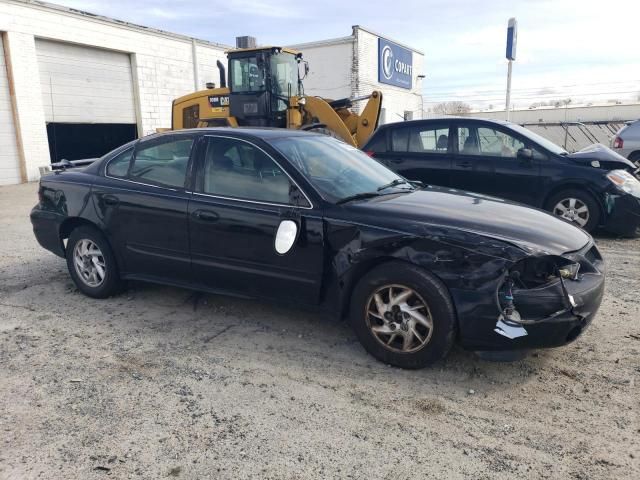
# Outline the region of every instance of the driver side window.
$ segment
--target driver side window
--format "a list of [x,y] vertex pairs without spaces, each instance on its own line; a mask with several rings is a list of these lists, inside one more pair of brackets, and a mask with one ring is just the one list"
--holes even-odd
[[309,206],[305,198],[283,170],[277,165],[271,157],[255,146],[247,142],[230,138],[208,137],[204,162],[202,190],[207,194],[244,200],[287,205]]

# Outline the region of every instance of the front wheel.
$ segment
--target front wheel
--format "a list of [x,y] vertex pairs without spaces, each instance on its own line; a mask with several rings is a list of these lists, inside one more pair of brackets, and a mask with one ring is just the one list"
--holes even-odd
[[454,341],[456,318],[453,304],[446,288],[439,280],[427,272],[415,266],[398,262],[392,262],[377,267],[363,277],[356,286],[352,298],[350,313],[350,319],[356,334],[364,348],[372,355],[385,363],[404,368],[416,369],[425,367],[444,357],[450,349]]
[[592,231],[598,226],[600,218],[600,210],[596,201],[589,193],[576,189],[572,189],[559,192],[548,199],[546,205],[546,209],[555,215],[565,219],[588,232]]
[[106,298],[118,292],[121,284],[114,255],[107,240],[97,229],[89,227],[80,227],[72,231],[66,246],[66,259],[69,272],[78,289],[88,296],[95,298]]

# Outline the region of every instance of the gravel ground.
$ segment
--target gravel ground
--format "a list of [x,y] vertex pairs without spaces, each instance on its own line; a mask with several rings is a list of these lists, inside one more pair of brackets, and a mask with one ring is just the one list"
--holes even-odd
[[564,348],[534,352],[527,359],[511,363],[489,363],[457,348],[436,367],[414,372],[391,368],[368,357],[347,326],[321,314],[254,301],[199,294],[180,289],[135,283],[122,295],[103,301],[83,297],[73,286],[63,260],[37,246],[27,214],[36,201],[36,184],[0,187],[0,479],[200,478],[439,478],[570,478],[581,479],[640,478],[640,296],[640,240],[597,239],[609,267],[607,293],[598,317],[580,340]]

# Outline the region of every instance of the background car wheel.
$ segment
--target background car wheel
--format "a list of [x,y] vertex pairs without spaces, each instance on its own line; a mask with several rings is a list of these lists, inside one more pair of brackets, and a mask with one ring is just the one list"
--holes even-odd
[[548,199],[546,209],[555,215],[565,219],[588,232],[590,232],[598,226],[600,218],[600,210],[596,201],[589,193],[579,190],[572,189],[559,192]]
[[90,227],[80,227],[72,231],[66,246],[66,259],[69,272],[78,289],[90,297],[99,298],[106,298],[118,292],[121,286],[114,255],[107,241],[99,231]]
[[444,357],[453,345],[456,321],[455,309],[446,287],[436,278],[418,267],[398,262],[384,264],[372,270],[360,280],[354,290],[350,307],[350,320],[358,338],[367,351],[382,362],[403,368],[415,369],[424,367]]
[[636,167],[640,168],[640,152],[634,152],[629,156],[629,160],[636,165]]

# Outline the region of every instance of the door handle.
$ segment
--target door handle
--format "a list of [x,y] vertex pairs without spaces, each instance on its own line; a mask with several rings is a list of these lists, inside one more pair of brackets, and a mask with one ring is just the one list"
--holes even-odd
[[470,168],[472,167],[472,163],[468,161],[462,161],[464,162],[460,162],[456,163],[456,166],[463,168]]
[[193,216],[197,218],[199,220],[207,222],[214,222],[218,220],[219,219],[219,215],[214,212],[209,211],[205,210],[198,210],[193,213]]
[[114,206],[118,204],[119,200],[116,196],[112,195],[105,195],[104,194],[103,199],[104,204],[110,206]]

